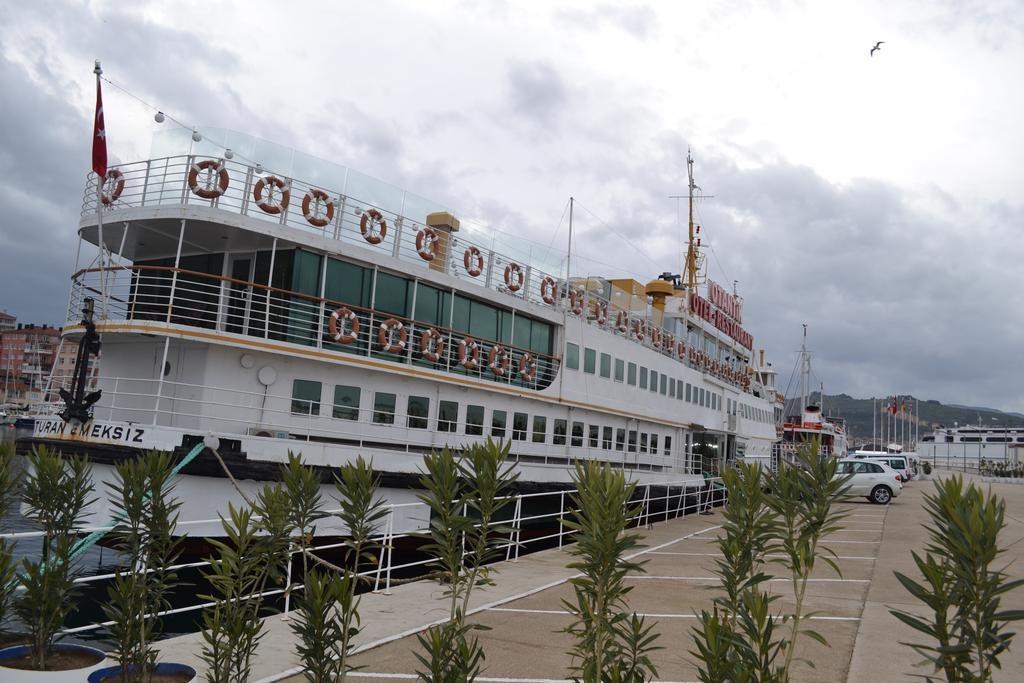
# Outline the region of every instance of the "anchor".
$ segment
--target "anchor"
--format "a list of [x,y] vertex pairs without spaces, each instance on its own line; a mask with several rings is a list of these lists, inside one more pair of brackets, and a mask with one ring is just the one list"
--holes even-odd
[[58,392],[66,407],[58,415],[67,423],[84,424],[92,420],[92,407],[101,398],[102,390],[97,390],[86,394],[90,357],[98,355],[101,345],[100,337],[93,322],[94,302],[93,298],[85,297],[82,312],[82,324],[85,328],[85,332],[79,343],[70,392],[62,387]]

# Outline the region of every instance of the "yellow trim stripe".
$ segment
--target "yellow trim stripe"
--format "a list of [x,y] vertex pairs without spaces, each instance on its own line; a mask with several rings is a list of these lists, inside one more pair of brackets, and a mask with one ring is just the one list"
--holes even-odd
[[[614,415],[624,416],[690,429],[695,428],[692,423],[658,420],[652,419],[650,415],[618,410],[596,404],[534,394],[528,394],[504,387],[500,384],[476,381],[455,376],[439,375],[403,366],[375,361],[367,358],[345,354],[319,351],[300,346],[294,347],[213,333],[176,327],[160,327],[138,324],[96,323],[97,330],[107,332],[150,333],[217,341],[237,345],[331,361],[336,363],[360,365],[405,375],[466,386],[522,398],[591,409]],[[85,331],[81,325],[65,326],[64,333]]]

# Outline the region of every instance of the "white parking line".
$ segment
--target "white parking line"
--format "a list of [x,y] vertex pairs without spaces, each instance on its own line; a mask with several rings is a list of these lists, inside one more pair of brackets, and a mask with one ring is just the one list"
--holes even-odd
[[[656,551],[647,554],[652,555],[687,556],[704,557],[722,557],[722,553],[696,553],[665,551]],[[868,560],[873,561],[878,558],[871,556],[837,556],[830,559],[853,560]],[[781,558],[787,556],[780,554],[769,554],[765,557],[772,558]]]
[[[537,614],[558,615],[564,615],[568,616],[570,613],[563,610],[551,610],[519,608],[491,608],[487,611],[496,612]],[[637,613],[637,616],[653,618],[672,619],[695,619],[700,618],[700,614],[690,613]],[[860,621],[860,617],[842,616],[815,615],[808,618],[813,620],[834,621]]]

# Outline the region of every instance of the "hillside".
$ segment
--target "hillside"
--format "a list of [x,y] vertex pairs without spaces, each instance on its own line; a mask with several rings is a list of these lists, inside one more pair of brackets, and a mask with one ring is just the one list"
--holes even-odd
[[[1017,413],[1009,413],[993,409],[942,404],[938,401],[913,398],[915,411],[919,404],[920,416],[912,415],[906,416],[908,424],[917,419],[921,419],[920,434],[924,435],[940,425],[946,426],[976,424],[980,421],[987,426],[1024,427],[1024,416]],[[824,414],[846,418],[851,435],[859,442],[872,437],[872,417],[876,415],[880,425],[884,416],[881,412],[885,398],[856,399],[844,394],[834,395],[825,394]],[[788,399],[786,415],[798,412],[797,399]],[[813,393],[811,401],[818,401],[819,394]]]

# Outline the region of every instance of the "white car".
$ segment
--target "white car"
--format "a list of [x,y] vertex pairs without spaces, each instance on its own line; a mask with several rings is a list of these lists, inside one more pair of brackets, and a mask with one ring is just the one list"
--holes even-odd
[[878,504],[887,504],[895,497],[899,497],[903,487],[900,474],[883,463],[865,459],[845,458],[839,461],[837,469],[837,475],[853,475],[849,478],[847,496],[865,496],[872,502]]

